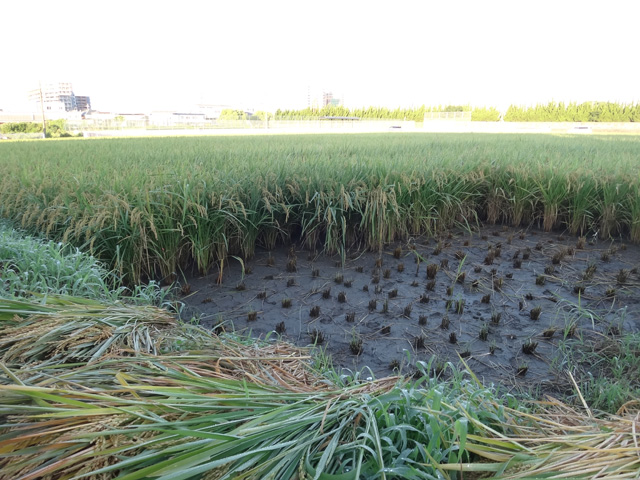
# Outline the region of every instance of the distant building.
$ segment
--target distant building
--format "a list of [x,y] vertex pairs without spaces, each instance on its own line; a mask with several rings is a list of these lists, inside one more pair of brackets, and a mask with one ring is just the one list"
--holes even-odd
[[87,111],[91,110],[91,104],[90,97],[88,96],[77,96],[75,97],[76,101],[76,106],[77,110],[82,111]]
[[325,90],[311,89],[313,88],[309,87],[307,93],[307,107],[311,109],[317,109],[322,108],[326,106],[340,106],[344,105],[344,101],[342,97],[335,96],[333,92]]
[[35,110],[40,111],[42,102],[42,109],[46,112],[63,112],[86,111],[91,109],[90,97],[86,96],[77,96],[74,94],[72,84],[68,82],[57,82],[53,83],[42,84],[39,88],[28,91],[28,98]]

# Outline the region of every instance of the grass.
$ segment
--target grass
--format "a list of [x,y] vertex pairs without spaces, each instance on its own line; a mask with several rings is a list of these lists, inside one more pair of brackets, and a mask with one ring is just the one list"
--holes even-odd
[[249,259],[257,244],[270,248],[285,239],[299,240],[309,248],[321,247],[330,254],[357,245],[378,250],[384,243],[414,235],[442,233],[452,226],[485,221],[527,226],[532,222],[546,229],[565,228],[578,235],[598,231],[601,238],[623,234],[639,242],[640,208],[634,160],[640,152],[640,141],[635,137],[609,137],[579,138],[550,136],[409,134],[400,136],[360,135],[340,136],[268,136],[199,138],[83,139],[49,142],[2,142],[1,153],[0,214],[27,229],[88,250],[134,284],[143,279],[175,279],[186,265],[195,264],[203,273],[216,266],[222,271],[230,255]]
[[136,286],[129,288],[120,285],[119,278],[94,257],[68,245],[27,235],[0,221],[0,298],[23,298],[35,295],[47,295],[80,296],[89,298],[115,301],[124,299],[129,303],[148,304],[160,306],[176,305],[170,298],[170,291],[159,287],[154,281],[144,286]]

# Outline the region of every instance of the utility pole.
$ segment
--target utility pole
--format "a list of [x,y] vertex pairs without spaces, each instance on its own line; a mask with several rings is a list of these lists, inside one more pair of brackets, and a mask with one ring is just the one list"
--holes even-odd
[[43,95],[42,90],[41,81],[39,81],[40,104],[41,106],[42,123],[43,127],[43,138],[46,138],[46,123],[44,113]]

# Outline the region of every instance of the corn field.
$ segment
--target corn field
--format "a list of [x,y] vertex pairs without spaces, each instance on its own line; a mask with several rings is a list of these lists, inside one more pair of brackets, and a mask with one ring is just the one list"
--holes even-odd
[[3,142],[0,146],[0,215],[27,230],[83,248],[112,266],[129,284],[155,278],[172,278],[187,265],[195,265],[203,274],[217,265],[221,271],[230,255],[249,259],[257,246],[269,249],[284,241],[295,241],[330,254],[343,253],[350,248],[379,249],[385,243],[415,235],[435,235],[451,228],[487,223],[568,231],[575,235],[622,236],[640,242],[640,179],[637,166],[640,155],[640,139],[629,136],[606,136],[596,137],[451,134],[357,134],[333,135],[112,139]]

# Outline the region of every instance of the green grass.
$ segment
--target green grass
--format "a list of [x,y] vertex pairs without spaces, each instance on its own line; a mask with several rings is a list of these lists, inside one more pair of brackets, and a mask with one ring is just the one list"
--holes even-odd
[[167,305],[171,302],[170,291],[162,289],[154,282],[129,288],[122,286],[119,278],[94,257],[68,245],[40,238],[33,237],[12,228],[6,223],[0,222],[0,298],[20,299],[36,296],[45,299],[49,295],[84,297],[99,300],[125,300],[129,303],[159,305]]
[[142,279],[174,279],[186,265],[195,264],[203,273],[216,264],[223,268],[228,254],[249,258],[257,244],[269,248],[288,237],[332,254],[357,244],[376,249],[386,242],[412,235],[436,233],[456,225],[470,226],[478,221],[501,222],[522,226],[538,225],[546,229],[567,228],[577,234],[600,230],[600,237],[624,235],[640,241],[640,209],[637,197],[639,185],[636,163],[640,153],[640,138],[628,136],[582,137],[535,135],[426,134],[328,135],[114,139],[75,139],[41,142],[2,142],[1,147],[0,215],[27,229],[85,249],[136,284]]

